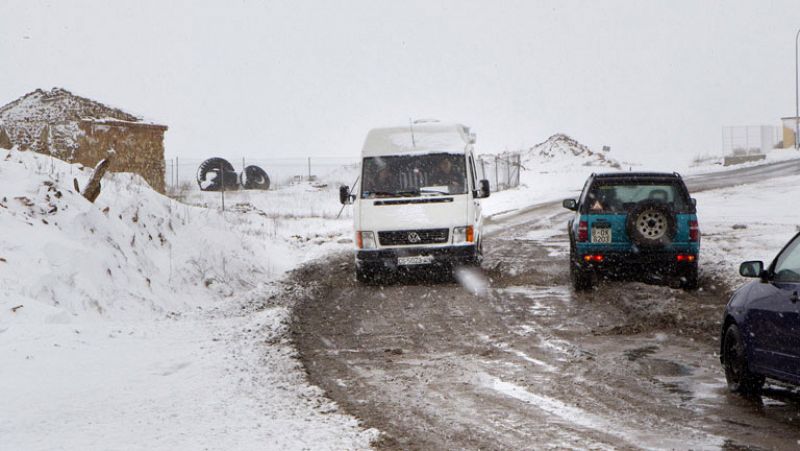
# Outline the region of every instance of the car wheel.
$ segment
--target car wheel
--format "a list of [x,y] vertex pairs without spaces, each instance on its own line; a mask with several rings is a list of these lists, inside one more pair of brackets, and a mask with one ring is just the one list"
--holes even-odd
[[736,324],[731,324],[725,332],[723,350],[724,348],[723,363],[726,378],[729,389],[733,392],[745,394],[750,393],[758,393],[763,386],[765,378],[763,376],[750,372],[747,360],[745,345],[738,327]]
[[592,288],[592,278],[590,273],[581,269],[580,264],[577,259],[577,253],[574,244],[571,243],[570,248],[570,275],[573,287],[577,291],[584,291]]

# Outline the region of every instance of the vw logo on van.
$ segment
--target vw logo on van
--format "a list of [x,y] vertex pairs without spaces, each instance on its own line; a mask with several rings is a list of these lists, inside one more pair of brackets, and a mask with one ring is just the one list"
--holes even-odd
[[421,238],[417,232],[412,232],[407,233],[407,238],[410,243],[419,243],[421,240]]

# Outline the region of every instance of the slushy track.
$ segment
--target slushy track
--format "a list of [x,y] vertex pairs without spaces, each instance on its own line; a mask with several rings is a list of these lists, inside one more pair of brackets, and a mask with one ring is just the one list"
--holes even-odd
[[[578,448],[735,449],[746,446],[767,449],[795,449],[800,438],[800,397],[787,390],[771,387],[762,398],[746,399],[728,394],[717,356],[720,313],[729,293],[717,283],[705,282],[704,290],[694,293],[638,283],[607,283],[592,293],[576,295],[569,287],[567,259],[566,212],[556,203],[548,203],[507,215],[491,224],[483,273],[490,287],[473,294],[451,281],[424,280],[384,286],[362,286],[351,280],[353,257],[349,254],[306,266],[293,275],[298,285],[311,289],[296,290],[301,299],[293,325],[301,359],[313,381],[346,410],[370,426],[386,432],[381,448],[425,449],[458,448],[503,449]],[[758,181],[764,177],[764,166],[688,179],[693,191]],[[800,171],[798,161],[770,165],[783,176]]]

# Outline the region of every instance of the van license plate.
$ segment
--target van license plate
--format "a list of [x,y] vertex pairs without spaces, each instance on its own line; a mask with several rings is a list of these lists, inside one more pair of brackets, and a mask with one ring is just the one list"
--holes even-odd
[[591,239],[592,243],[612,243],[612,228],[592,228]]
[[428,264],[433,263],[434,259],[432,256],[411,256],[407,257],[398,257],[398,265],[406,266],[407,265],[417,265]]

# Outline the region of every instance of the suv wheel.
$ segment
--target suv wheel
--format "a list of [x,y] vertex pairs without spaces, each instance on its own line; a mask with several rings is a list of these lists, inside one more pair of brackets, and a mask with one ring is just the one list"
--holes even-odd
[[696,290],[699,286],[699,275],[698,266],[696,262],[689,267],[684,270],[678,274],[680,281],[681,288],[688,290]]
[[591,273],[582,269],[580,263],[577,258],[577,253],[574,244],[570,243],[570,276],[573,287],[576,291],[585,291],[592,288],[592,280]]
[[745,349],[745,345],[738,327],[736,324],[731,324],[727,329],[725,333],[723,347],[724,351],[723,358],[723,365],[728,386],[731,391],[744,394],[751,393],[758,393],[763,386],[765,378],[757,374],[751,373],[748,366]]

